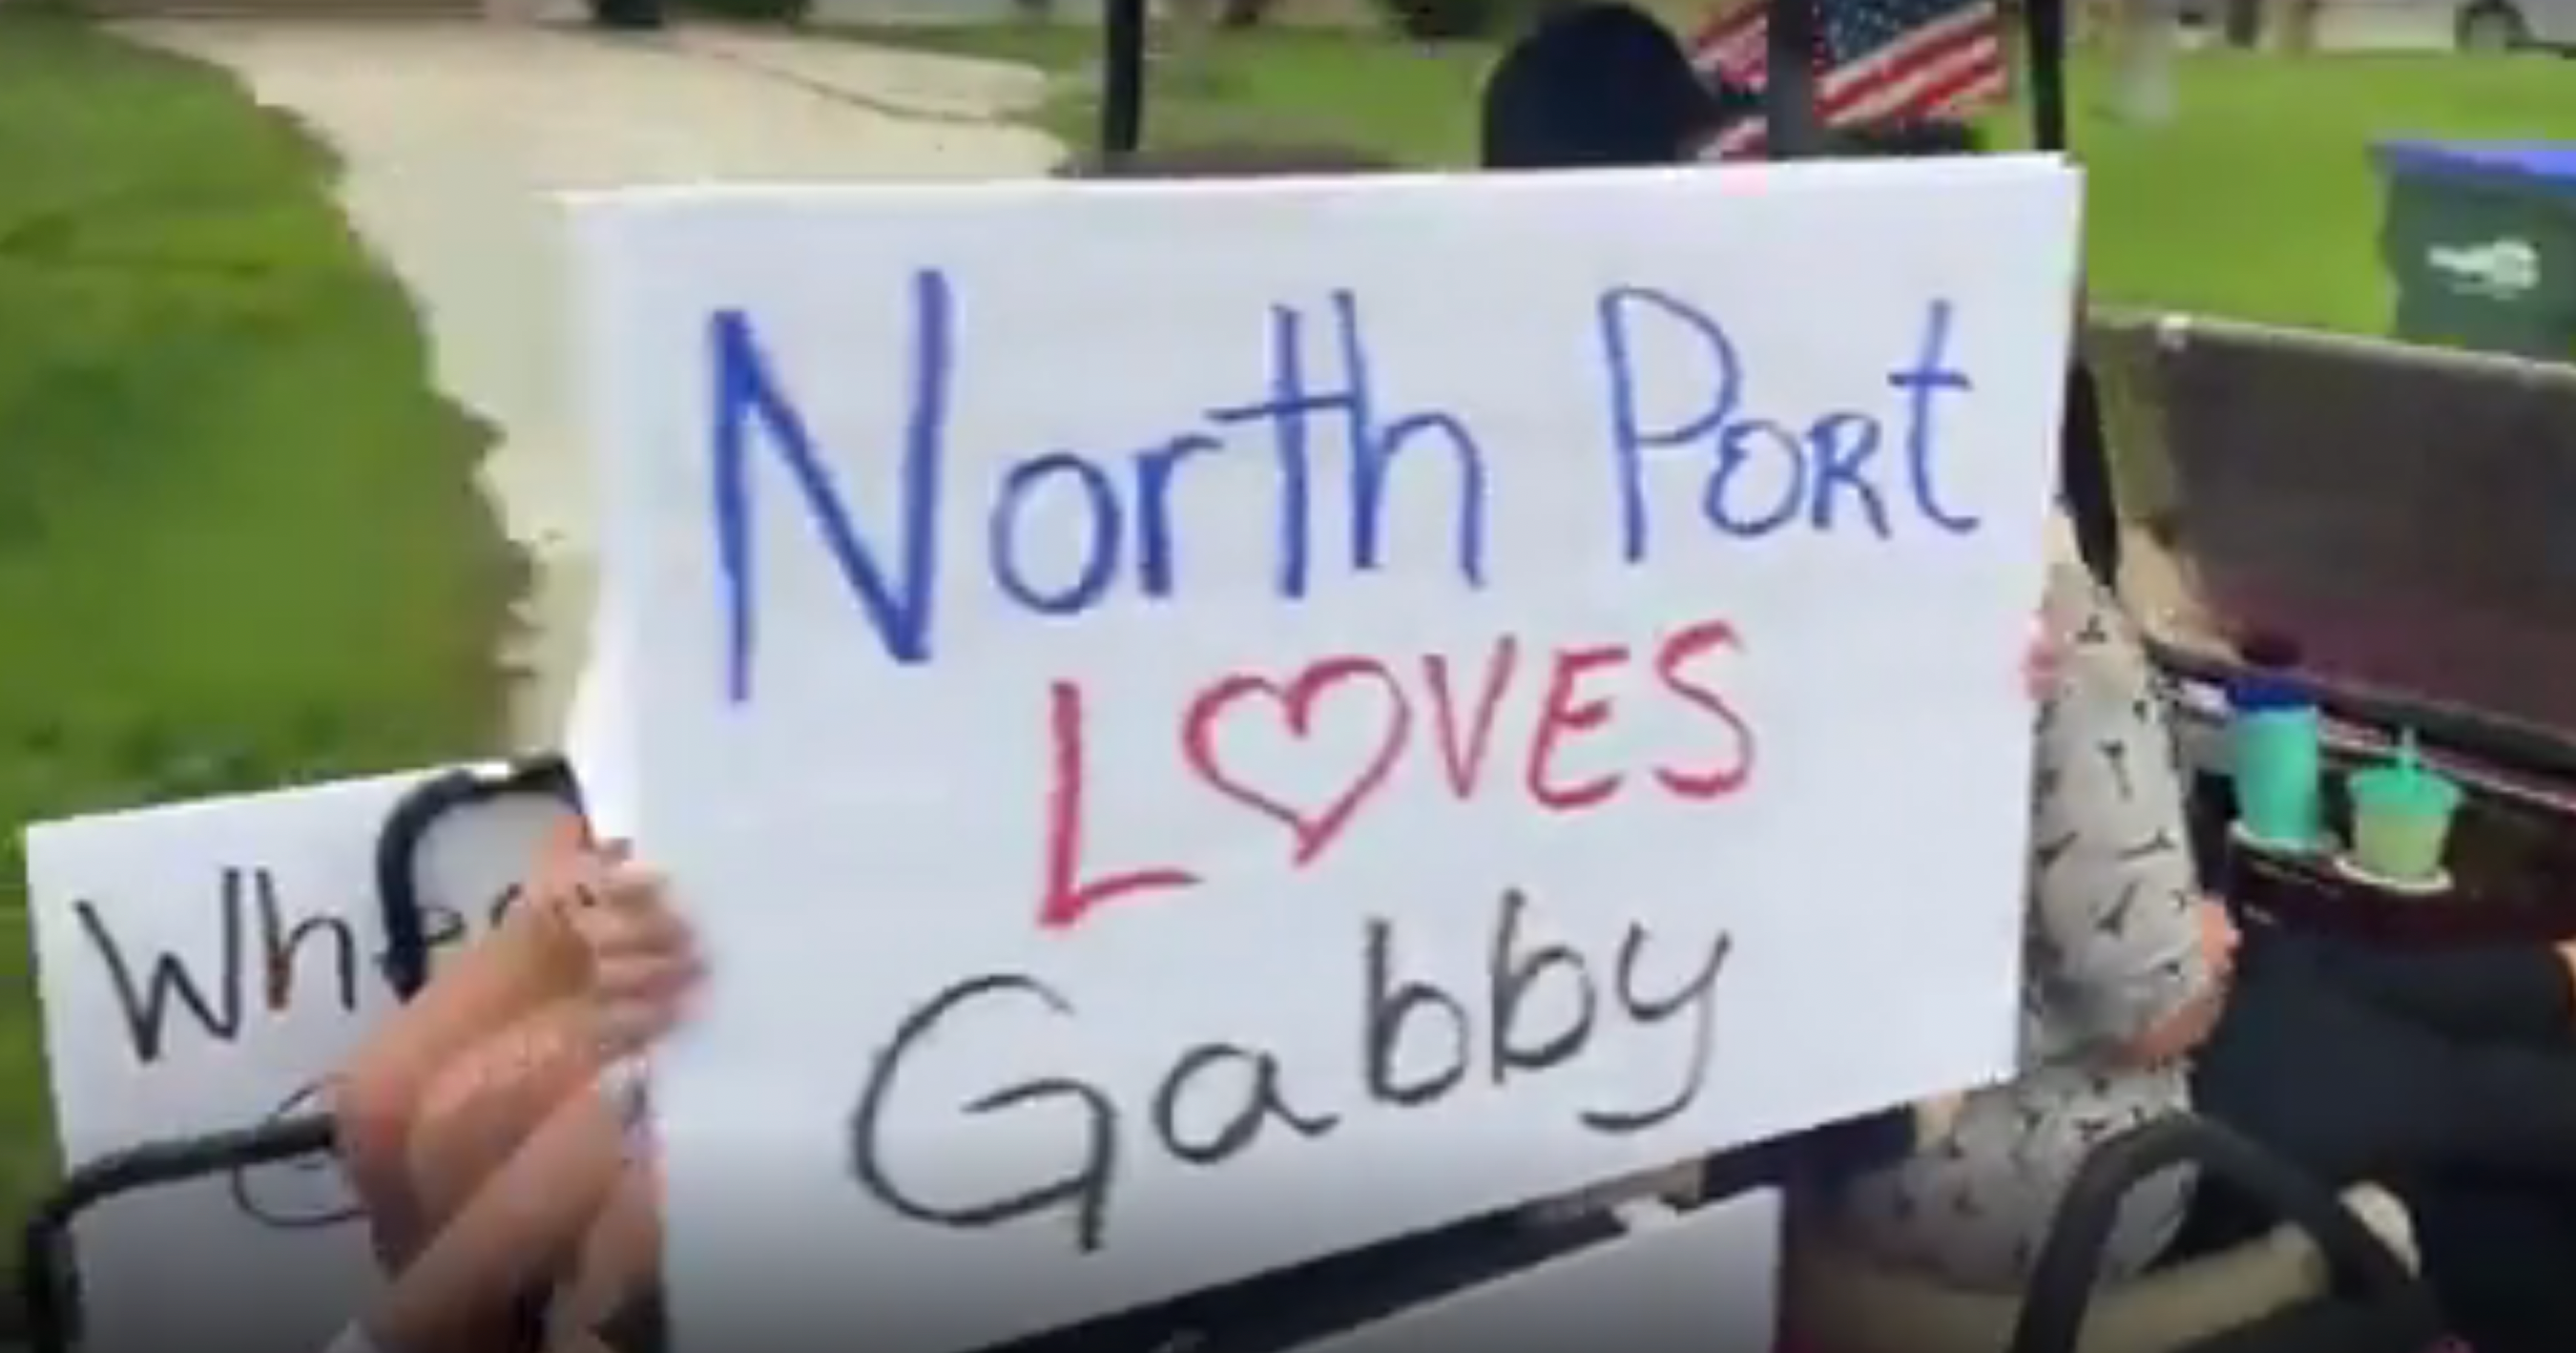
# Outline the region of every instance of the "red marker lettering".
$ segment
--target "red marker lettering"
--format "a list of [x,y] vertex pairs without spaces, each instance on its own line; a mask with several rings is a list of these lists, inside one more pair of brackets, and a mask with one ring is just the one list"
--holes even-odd
[[1426,654],[1423,664],[1444,771],[1454,795],[1462,800],[1471,798],[1478,787],[1490,747],[1499,706],[1513,676],[1517,658],[1517,640],[1506,635],[1495,642],[1484,667],[1484,678],[1463,737],[1449,674],[1449,663],[1443,654]]
[[1613,710],[1607,697],[1580,697],[1578,688],[1586,674],[1623,663],[1629,654],[1623,645],[1560,649],[1554,656],[1553,668],[1529,750],[1525,772],[1526,787],[1533,800],[1549,810],[1564,812],[1593,807],[1609,799],[1618,789],[1622,776],[1610,771],[1568,788],[1551,782],[1550,770],[1563,737],[1595,729],[1608,722]]
[[1200,881],[1195,874],[1169,867],[1114,872],[1088,879],[1083,876],[1084,791],[1087,769],[1084,745],[1084,707],[1082,689],[1070,681],[1055,681],[1050,688],[1051,783],[1046,810],[1047,843],[1039,918],[1042,927],[1068,930],[1100,906],[1131,895],[1193,887]]
[[1718,649],[1740,650],[1742,644],[1734,628],[1725,621],[1709,621],[1684,628],[1665,639],[1657,653],[1654,666],[1658,677],[1674,695],[1718,720],[1730,733],[1731,750],[1710,767],[1693,771],[1660,766],[1653,773],[1670,792],[1685,799],[1712,799],[1734,792],[1748,782],[1754,766],[1755,739],[1750,726],[1721,695],[1693,678],[1690,669],[1696,659]]

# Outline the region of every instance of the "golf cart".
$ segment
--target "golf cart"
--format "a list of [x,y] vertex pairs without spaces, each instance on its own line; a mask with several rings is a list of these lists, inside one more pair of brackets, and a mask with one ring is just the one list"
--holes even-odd
[[[2082,1348],[2173,1353],[2327,1293],[2393,1290],[2404,1285],[2399,1245],[2382,1244],[2363,1223],[2394,1240],[2403,1222],[2383,1201],[2346,1211],[2316,1188],[2205,1125],[2183,1122],[2151,1129],[2107,1146],[2074,1193],[2029,1302],[1941,1290],[1802,1241],[1791,1250],[1790,1336],[1804,1353],[2053,1353],[2076,1346],[2075,1327],[2089,1302]],[[1351,1253],[1057,1336],[1074,1346],[1144,1350],[1184,1337],[1213,1353],[1288,1346],[1644,1223],[1643,1185],[1570,1206],[1476,1220],[1434,1235]],[[34,1350],[53,1353],[78,1345],[78,1298],[67,1233],[81,1213],[133,1191],[331,1150],[330,1122],[307,1117],[252,1131],[157,1144],[82,1165],[29,1224],[22,1270]],[[2187,1155],[2263,1196],[2309,1238],[2290,1231],[2099,1294],[2088,1279],[2091,1248],[2127,1183]],[[503,795],[578,796],[560,764],[539,763],[502,773],[433,779],[388,822],[379,856],[379,891],[397,988],[416,992],[429,973],[413,854],[421,835],[441,814]],[[1832,1167],[1889,1124],[1874,1120],[1824,1128],[1713,1159],[1679,1179],[1657,1178],[1684,1206]],[[2157,329],[2129,387],[2163,408],[2177,482],[2157,543],[2180,555],[2205,540],[2197,506],[2207,476],[2243,473],[2236,459],[2215,467],[2183,444],[2203,431],[2153,383],[2197,379],[2173,354],[2211,350],[2197,333],[2176,347]],[[2328,687],[2328,702],[2361,739],[2393,727],[2421,728],[2437,753],[2541,777],[2550,765],[2524,742],[2482,741],[2470,722],[2442,722],[2433,707],[2372,689]],[[1772,155],[1811,152],[1820,131],[1804,72],[1814,12],[1800,3],[1776,3],[1768,39],[1783,75],[1763,91]],[[1118,0],[1109,12],[1101,150],[1111,157],[1136,149],[1143,122],[1144,0]],[[2046,149],[2065,144],[2064,7],[2056,0],[2030,5],[2035,141]],[[2203,693],[2243,664],[2227,644],[2196,648],[2177,639],[2169,658]],[[2271,576],[2258,542],[2243,573],[2219,550],[2200,561],[2209,581],[2260,591]],[[2488,820],[2523,822],[2524,800],[2474,781],[2482,796],[2464,830],[2480,841]],[[2343,651],[2340,632],[2288,636],[2318,654]],[[2213,773],[2204,793],[2213,822],[2226,822],[2223,785]],[[2213,870],[2232,865],[2222,837],[2203,843]],[[2285,914],[2304,882],[2292,875],[2278,885]],[[2223,515],[2206,519],[2212,546],[2230,540]],[[2474,857],[2461,865],[2466,886],[2478,886]],[[2202,410],[2221,418],[2245,407],[2231,403]]]

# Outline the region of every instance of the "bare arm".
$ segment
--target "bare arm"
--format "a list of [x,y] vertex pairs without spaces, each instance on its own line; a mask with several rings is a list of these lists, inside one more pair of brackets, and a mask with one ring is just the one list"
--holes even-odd
[[421,1221],[407,1165],[413,1127],[425,1093],[443,1069],[465,1052],[550,1003],[578,994],[584,977],[584,953],[549,897],[580,860],[576,826],[551,844],[518,904],[493,929],[444,967],[417,997],[394,1014],[346,1065],[334,1089],[333,1104],[344,1163],[370,1214],[380,1258],[396,1265],[406,1260]]
[[374,1347],[385,1353],[485,1353],[492,1331],[510,1318],[514,1301],[569,1269],[627,1167],[623,1125],[611,1096],[583,1091],[558,1106],[482,1184],[395,1279],[361,1323]]

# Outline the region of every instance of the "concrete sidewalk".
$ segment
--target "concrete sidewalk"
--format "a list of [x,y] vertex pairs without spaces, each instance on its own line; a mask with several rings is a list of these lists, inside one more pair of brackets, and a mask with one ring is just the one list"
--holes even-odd
[[823,181],[984,178],[1045,173],[1062,153],[1050,139],[1004,122],[1044,96],[1043,77],[1033,70],[826,40],[714,29],[619,37],[581,29],[480,22],[327,24],[211,21],[136,23],[123,30],[136,38],[234,70],[263,102],[291,111],[338,150],[347,167],[339,188],[350,220],[419,301],[443,391],[494,424],[499,438],[482,471],[509,534],[533,552],[538,580],[507,658],[528,674],[514,705],[514,739],[520,747],[552,747],[585,648],[596,570],[588,474],[575,420],[563,313],[567,287],[555,195],[565,190],[710,181]]

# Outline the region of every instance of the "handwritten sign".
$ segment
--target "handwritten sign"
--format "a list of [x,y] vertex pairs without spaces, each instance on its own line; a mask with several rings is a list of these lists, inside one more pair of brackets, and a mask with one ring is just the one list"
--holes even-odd
[[1782,1208],[1778,1194],[1765,1190],[1723,1199],[1679,1216],[1668,1214],[1641,1229],[1302,1347],[1299,1353],[1411,1353],[1431,1349],[1569,1349],[1598,1345],[1606,1332],[1617,1332],[1620,1347],[1651,1353],[1709,1353],[1713,1350],[1763,1350],[1775,1347]]
[[604,564],[623,594],[607,659],[623,674],[637,838],[699,914],[716,977],[702,1020],[660,1066],[671,1224],[668,1274],[681,1341],[702,1351],[809,1330],[814,1347],[966,1348],[1998,1074],[2010,1063],[2031,717],[2017,672],[2037,601],[2074,271],[2077,181],[2051,160],[1706,173],[1298,182],[671,191],[587,199],[577,210],[593,420],[607,472]]
[[594,660],[579,673],[571,696],[564,735],[565,757],[578,771],[584,815],[593,834],[603,840],[621,840],[631,835],[633,778],[624,741],[632,729],[624,712],[626,696],[624,677],[605,662]]
[[[64,1159],[74,1166],[148,1142],[230,1131],[321,1109],[320,1086],[391,1003],[373,859],[384,816],[421,777],[402,775],[78,819],[32,827],[27,851],[48,1060]],[[376,1275],[353,1195],[329,1160],[304,1160],[143,1191],[95,1207],[74,1229],[88,1348],[125,1351],[207,1343],[283,1349],[318,1348],[348,1319]],[[454,812],[423,841],[418,866],[427,938],[442,950],[486,926],[524,872],[553,806],[524,795]]]

